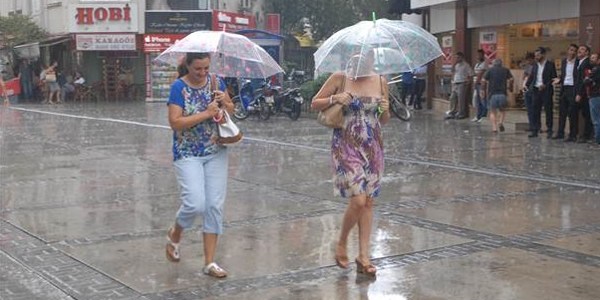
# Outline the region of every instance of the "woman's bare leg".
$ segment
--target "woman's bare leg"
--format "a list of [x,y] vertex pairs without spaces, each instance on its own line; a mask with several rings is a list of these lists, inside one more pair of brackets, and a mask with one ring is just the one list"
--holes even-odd
[[370,237],[372,229],[373,211],[373,198],[367,196],[366,202],[358,221],[359,235],[359,254],[358,258],[361,263],[366,266],[370,265],[370,257],[369,253],[370,247]]
[[[350,202],[347,207],[343,220],[342,227],[339,240],[336,249],[336,258],[347,258],[347,242],[349,234],[351,230],[358,222],[360,218],[362,212],[367,202],[366,195],[358,195],[350,198]],[[343,261],[342,264],[346,264],[346,261]]]

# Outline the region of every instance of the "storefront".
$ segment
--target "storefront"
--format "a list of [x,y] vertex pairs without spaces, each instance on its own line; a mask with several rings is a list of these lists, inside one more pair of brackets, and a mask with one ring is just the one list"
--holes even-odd
[[144,58],[141,51],[141,37],[138,33],[138,7],[135,1],[124,3],[81,3],[69,7],[69,15],[73,16],[69,22],[70,33],[74,33],[77,69],[84,77],[89,84],[100,83],[103,89],[104,97],[111,100],[118,100],[122,98],[131,98],[135,86],[141,84],[144,80]]
[[[192,8],[198,8],[198,10],[167,10],[167,7],[147,2],[145,16],[145,34],[143,38],[143,47],[145,66],[145,82],[146,102],[162,102],[167,100],[171,84],[177,78],[177,67],[158,63],[154,61],[157,56],[178,40],[193,32],[201,30],[209,30],[234,32],[256,28],[256,22],[255,17],[236,13],[214,10],[205,10],[203,2],[196,5],[196,1],[190,4]],[[250,39],[260,34],[262,38],[256,41],[262,46],[275,58],[279,58],[281,49],[279,40],[273,38],[279,36],[266,32],[252,33]]]
[[178,75],[176,67],[164,64],[158,64],[154,63],[154,59],[162,52],[179,40],[186,36],[185,34],[146,34],[144,37],[144,46],[143,46],[146,62],[146,101],[150,102],[155,101],[164,101],[169,97],[170,87],[171,83],[176,79]]
[[[444,55],[435,61],[435,84],[432,88],[432,94],[434,98],[448,99],[451,89],[452,67],[455,61],[453,55],[459,51],[465,52],[468,63],[473,64],[478,49],[483,49],[487,59],[490,63],[496,58],[502,59],[504,66],[510,69],[515,79],[514,89],[509,95],[509,104],[513,107],[522,107],[523,103],[521,91],[524,59],[526,54],[541,46],[548,49],[548,57],[556,63],[558,71],[560,68],[560,61],[565,56],[569,43],[580,44],[582,39],[579,7],[579,3],[566,0],[555,0],[555,6],[543,6],[544,1],[536,0],[516,0],[512,1],[501,1],[491,4],[462,1],[438,1],[430,7],[431,20],[430,31],[437,37],[443,51]],[[413,8],[425,7],[432,3],[425,1],[412,1]],[[421,7],[417,2],[423,3]],[[538,3],[532,6],[532,2]]]
[[169,95],[170,86],[177,77],[177,70],[176,66],[155,63],[154,60],[159,54],[173,44],[178,40],[195,31],[202,30],[211,30],[212,11],[146,11],[145,16],[146,19],[145,28],[146,33],[143,38],[143,48],[145,63],[145,98],[147,102],[152,102],[156,101],[161,102],[166,101]]

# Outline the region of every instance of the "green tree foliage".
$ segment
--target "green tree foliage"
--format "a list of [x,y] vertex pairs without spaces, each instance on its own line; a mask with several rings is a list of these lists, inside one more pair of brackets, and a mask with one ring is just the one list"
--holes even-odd
[[29,17],[21,15],[15,15],[11,16],[5,17],[0,16],[0,30],[1,34],[0,39],[4,39],[4,44],[9,47],[25,43],[38,41],[46,37],[47,33],[36,24]]
[[376,13],[377,18],[390,18],[388,12],[389,4],[387,0],[303,0],[299,1],[281,0],[267,0],[267,11],[280,14],[282,21],[282,32],[291,34],[295,33],[302,32],[302,19],[307,18],[312,27],[313,39],[317,41],[325,39],[337,31],[343,28],[354,24],[362,20],[371,20],[372,11]]

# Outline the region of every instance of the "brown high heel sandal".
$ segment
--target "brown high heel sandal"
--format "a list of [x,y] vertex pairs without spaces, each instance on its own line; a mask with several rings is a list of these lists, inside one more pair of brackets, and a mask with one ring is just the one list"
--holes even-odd
[[336,254],[335,259],[335,261],[337,266],[343,269],[347,269],[349,266],[349,260],[347,256],[337,256]]
[[366,266],[361,263],[358,258],[355,260],[357,267],[357,274],[363,274],[371,277],[375,277],[376,275],[377,270],[375,266],[371,264],[367,265]]

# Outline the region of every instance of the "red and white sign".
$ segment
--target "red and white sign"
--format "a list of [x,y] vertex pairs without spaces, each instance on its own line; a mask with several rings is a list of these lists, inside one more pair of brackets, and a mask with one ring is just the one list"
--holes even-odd
[[144,43],[143,48],[144,52],[161,52],[165,50],[179,40],[185,37],[187,35],[179,34],[145,34],[144,37]]
[[69,5],[69,30],[73,33],[114,32],[138,32],[138,18],[137,3],[105,3],[103,4],[85,4]]
[[480,50],[481,48],[484,52],[485,58],[488,62],[490,62],[496,58],[497,52],[497,35],[495,31],[490,31],[492,32],[480,32]]
[[446,74],[452,74],[453,60],[453,37],[451,36],[443,36],[442,39],[442,48],[443,54],[442,59],[442,72]]
[[76,37],[76,49],[80,51],[136,51],[136,38],[135,34],[78,34]]
[[256,21],[254,17],[255,16],[251,16],[228,12],[213,10],[213,22],[212,26],[214,30],[222,31],[224,27],[226,31],[230,31],[232,32],[245,29],[256,29]]
[[[18,78],[13,78],[13,79],[5,81],[6,92],[6,96],[10,96],[17,95],[21,94],[21,88],[20,79]],[[4,90],[3,92],[1,85],[0,87],[0,97],[4,95]]]

